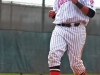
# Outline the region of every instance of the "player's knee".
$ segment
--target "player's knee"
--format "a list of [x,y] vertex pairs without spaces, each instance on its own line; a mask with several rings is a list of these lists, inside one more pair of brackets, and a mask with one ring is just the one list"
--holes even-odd
[[49,66],[53,66],[60,65],[60,59],[59,55],[58,55],[55,53],[50,53],[48,56],[48,62]]
[[51,63],[56,63],[58,61],[55,59],[58,59],[57,55],[55,58],[55,55],[49,54],[48,57],[48,63],[53,64]]
[[62,55],[63,57],[64,51],[60,50],[56,50],[54,51],[50,51],[48,57],[48,62],[49,66],[55,66],[60,65],[61,61],[60,63],[61,59]]
[[48,55],[48,62],[51,62],[52,63],[53,59],[54,61],[53,57],[54,56]]

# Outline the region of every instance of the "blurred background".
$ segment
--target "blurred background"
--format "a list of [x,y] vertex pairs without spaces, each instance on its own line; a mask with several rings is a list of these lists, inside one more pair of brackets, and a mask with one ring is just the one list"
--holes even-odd
[[[45,0],[11,0],[0,0],[0,73],[18,73],[23,74],[23,73],[42,74],[49,73],[48,64],[47,57],[48,59],[49,45],[50,39],[52,31],[54,27],[54,25],[52,22],[53,20],[48,17],[48,13],[52,8],[54,0],[49,0],[51,1]],[[87,27],[87,36],[86,43],[84,49],[83,56],[82,58],[86,67],[86,69],[87,73],[98,74],[100,74],[100,2],[99,0],[95,0],[96,12],[96,14],[94,18],[90,19],[90,21]],[[70,67],[68,57],[66,52],[62,58],[61,69],[61,73],[65,74],[70,73],[72,73],[72,71]]]

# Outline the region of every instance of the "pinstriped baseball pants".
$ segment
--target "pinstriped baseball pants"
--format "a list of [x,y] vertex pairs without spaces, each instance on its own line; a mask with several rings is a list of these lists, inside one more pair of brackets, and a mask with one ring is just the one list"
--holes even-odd
[[[75,75],[78,75],[84,72],[85,70],[85,68],[82,60],[81,59],[82,53],[86,38],[86,29],[84,25],[82,24],[81,24],[77,27],[73,27],[75,26],[69,27],[60,26],[56,25],[52,33],[52,34],[50,42],[50,49],[48,57],[48,63],[49,67],[60,66],[61,62],[61,58],[66,50],[67,50],[67,53],[69,58],[70,66],[72,70]],[[55,70],[61,71],[60,70],[60,69],[54,69]],[[53,70],[53,69],[49,69],[52,70]]]

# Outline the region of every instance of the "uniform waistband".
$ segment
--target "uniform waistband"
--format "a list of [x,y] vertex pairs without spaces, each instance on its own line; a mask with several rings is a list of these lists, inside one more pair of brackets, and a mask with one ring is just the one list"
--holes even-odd
[[79,23],[71,23],[65,24],[67,23],[61,23],[63,24],[58,24],[56,25],[68,27],[74,26],[77,27],[81,24]]

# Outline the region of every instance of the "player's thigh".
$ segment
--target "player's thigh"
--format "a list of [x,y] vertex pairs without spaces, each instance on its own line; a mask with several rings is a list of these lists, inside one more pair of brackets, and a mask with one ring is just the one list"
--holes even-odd
[[[52,36],[50,42],[50,49],[48,57],[48,60],[49,66],[52,66],[53,63],[53,66],[60,65],[60,62],[61,58],[66,50],[66,42],[61,35],[56,34],[52,34]],[[51,63],[52,63],[52,64],[51,65]]]
[[[67,51],[69,58],[71,64],[75,63],[77,63],[81,62],[81,58],[84,46],[86,38],[86,33],[85,33],[80,34],[82,33],[75,35],[73,39],[73,41],[72,39],[68,45],[68,51]],[[78,62],[76,62],[76,61],[77,61]]]
[[67,43],[65,39],[64,40],[63,36],[55,33],[53,33],[51,37],[50,44],[50,51],[61,50],[65,52]]

